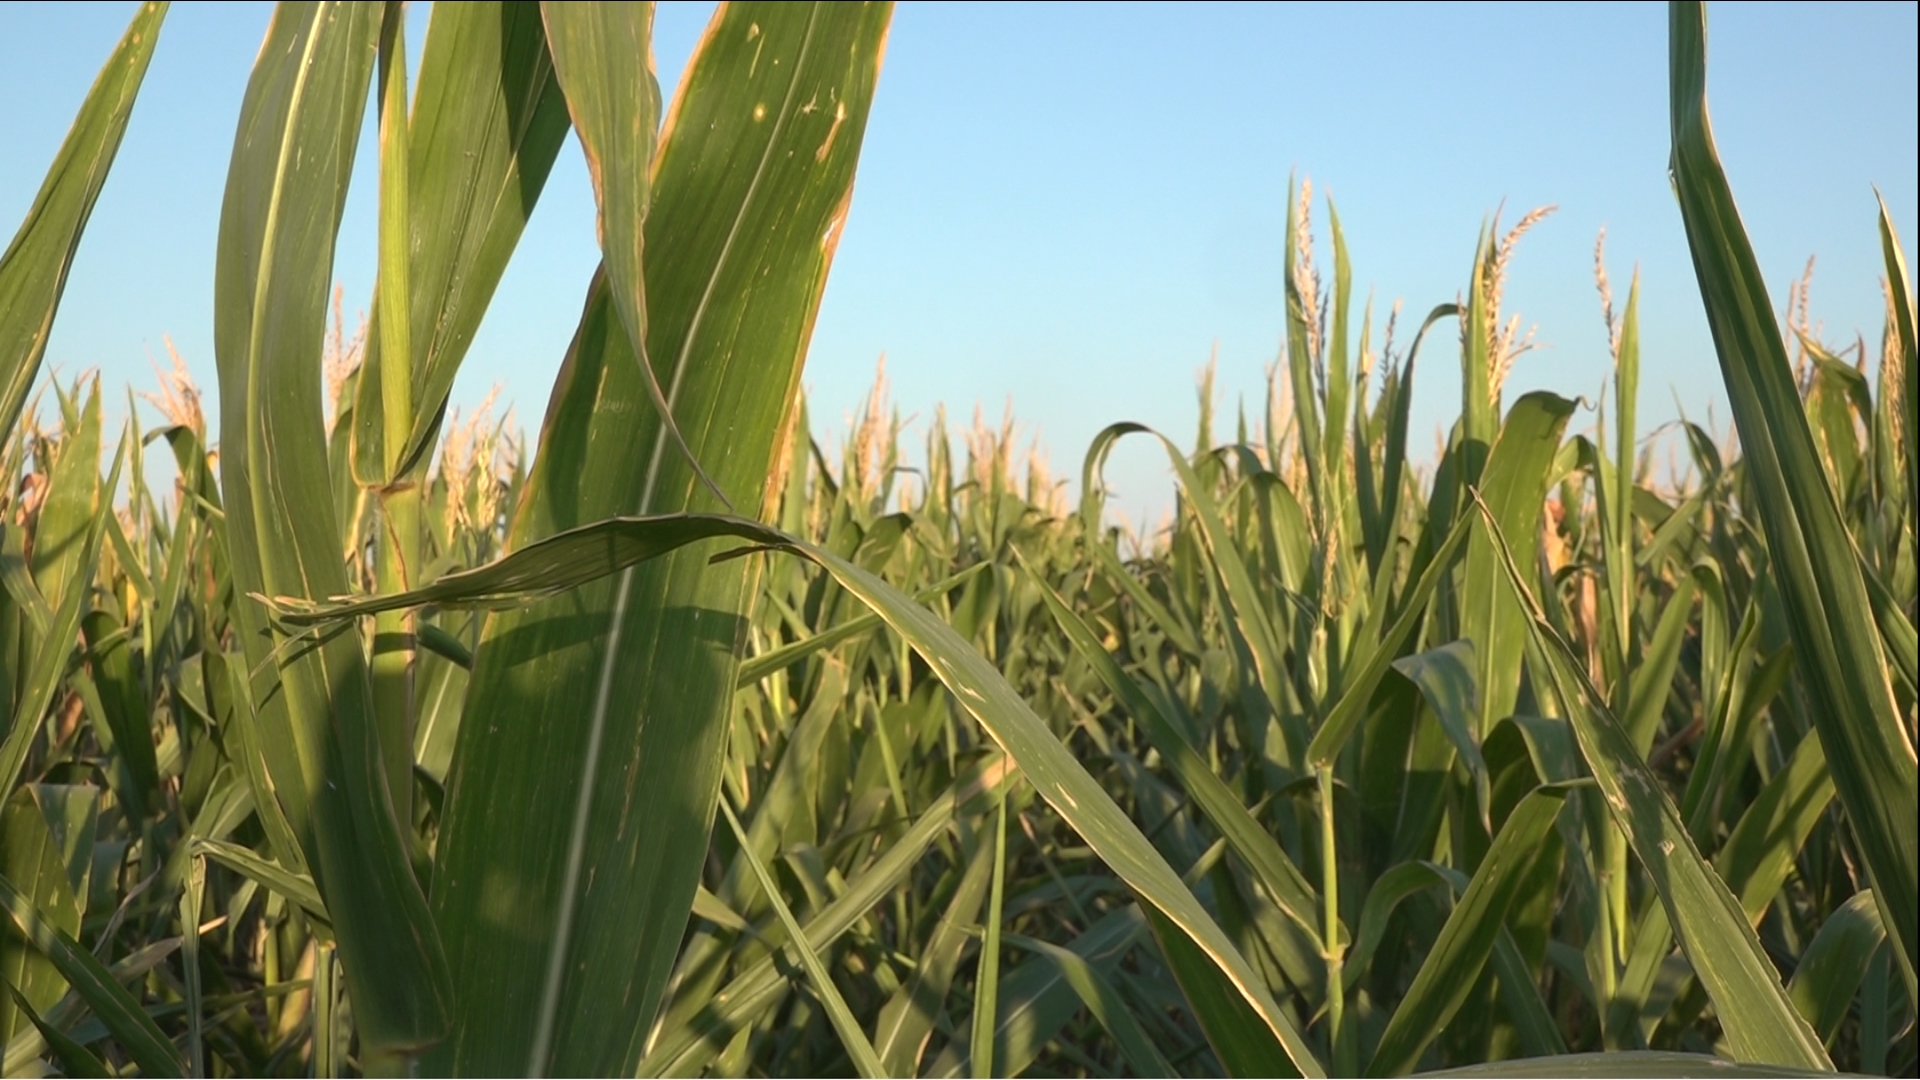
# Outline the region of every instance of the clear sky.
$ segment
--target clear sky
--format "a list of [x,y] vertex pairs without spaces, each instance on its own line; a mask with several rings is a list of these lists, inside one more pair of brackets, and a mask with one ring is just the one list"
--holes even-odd
[[[1478,228],[1503,203],[1507,222],[1543,203],[1561,208],[1523,241],[1511,272],[1506,308],[1538,327],[1542,349],[1520,359],[1509,386],[1597,397],[1609,369],[1592,275],[1592,244],[1604,225],[1618,302],[1636,264],[1642,274],[1642,431],[1677,415],[1728,417],[1667,171],[1666,5],[901,4],[896,12],[849,220],[820,316],[806,373],[817,433],[834,448],[881,355],[916,443],[937,403],[964,422],[978,403],[996,420],[1007,400],[1062,474],[1076,475],[1087,441],[1109,421],[1142,420],[1191,443],[1197,371],[1218,346],[1220,407],[1256,410],[1282,335],[1282,235],[1290,173],[1334,196],[1352,252],[1356,292],[1375,296],[1378,322],[1397,298],[1412,317],[1464,288]],[[1873,184],[1885,194],[1913,265],[1916,221],[1916,4],[1712,4],[1709,85],[1718,144],[1777,303],[1814,255],[1813,312],[1832,340],[1878,343],[1882,309]],[[176,3],[70,279],[46,361],[65,376],[98,367],[114,402],[154,383],[149,362],[169,334],[210,396],[214,391],[211,294],[218,208],[240,98],[269,15],[269,5]],[[528,423],[540,415],[596,260],[591,192],[575,146],[560,161],[460,377],[454,404],[470,407],[496,382]],[[0,6],[0,236],[17,228],[90,82],[136,7],[120,3]],[[353,312],[367,307],[374,261],[372,143],[365,144],[336,268]],[[1412,444],[1422,458],[1458,405],[1458,365],[1432,351],[1418,376]],[[1135,521],[1171,504],[1165,464],[1142,442],[1117,455],[1108,475]],[[670,93],[712,5],[662,2],[654,42],[663,91]],[[423,41],[426,5],[415,5],[409,43]]]

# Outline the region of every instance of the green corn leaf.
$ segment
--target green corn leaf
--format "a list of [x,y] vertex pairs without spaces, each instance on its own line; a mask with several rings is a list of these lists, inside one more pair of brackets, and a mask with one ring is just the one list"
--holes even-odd
[[[972,1054],[962,1052],[958,1039],[927,1069],[926,1076],[944,1078],[973,1075],[1014,1076],[1022,1074],[1081,1009],[1081,1001],[1058,965],[1045,957],[1030,957],[1001,976],[998,991],[997,1021],[988,1031],[994,1054],[993,1069],[975,1069]],[[1142,925],[1140,908],[1129,904],[1103,915],[1070,942],[1067,950],[1099,971],[1112,971],[1137,942]]]
[[[1288,698],[1281,660],[1281,644],[1233,535],[1207,485],[1173,441],[1140,425],[1121,424],[1108,427],[1117,434],[1139,432],[1155,435],[1162,443],[1179,481],[1186,504],[1192,509],[1208,556],[1220,578],[1233,624],[1250,653],[1258,681],[1287,741],[1287,747],[1266,749],[1265,718],[1249,718],[1260,738],[1248,740],[1262,749],[1270,764],[1285,766],[1297,775],[1305,772],[1300,755],[1306,740],[1301,718],[1283,707]],[[1283,750],[1286,756],[1275,761],[1274,750]]]
[[1002,937],[1006,943],[1025,949],[1051,961],[1088,1010],[1119,1046],[1137,1076],[1175,1076],[1175,1071],[1156,1047],[1109,978],[1077,953],[1061,946],[1016,934],[1007,934]]
[[[79,932],[83,908],[69,881],[58,844],[43,814],[27,790],[20,790],[0,808],[0,875],[18,884],[43,921],[71,937]],[[13,988],[27,1008],[19,1011],[13,999],[0,999],[0,1044],[4,1044],[30,1025],[29,1016],[35,1011],[43,1012],[60,1000],[67,984],[58,967],[26,938],[8,931],[0,932],[0,981]]]
[[[1671,169],[1701,292],[1740,437],[1746,474],[1755,494],[1773,576],[1787,609],[1798,668],[1805,674],[1817,726],[1847,819],[1863,853],[1910,996],[1916,996],[1916,964],[1920,962],[1920,773],[1913,744],[1904,732],[1853,544],[1818,456],[1758,263],[1716,152],[1706,109],[1706,15],[1700,2],[1675,2],[1670,6],[1672,149]],[[1910,328],[1901,346],[1912,356]]]
[[77,582],[90,582],[92,566],[85,556],[87,537],[94,524],[100,497],[100,463],[102,414],[97,377],[90,384],[85,402],[67,416],[59,453],[47,477],[48,489],[35,533],[31,569],[35,583],[49,604],[58,609]]
[[204,859],[191,859],[177,907],[182,933],[182,963],[185,987],[183,1004],[187,1018],[186,1063],[189,1076],[203,1077],[206,1069],[204,1000],[200,944],[206,870]]
[[1280,909],[1314,941],[1321,940],[1320,899],[1291,860],[1148,695],[1108,653],[1094,632],[1038,574],[1028,576],[1082,659],[1091,666],[1103,685],[1121,701],[1130,717],[1143,726],[1152,745],[1158,750],[1167,768],[1261,882]]
[[52,609],[44,595],[35,583],[28,568],[23,543],[26,534],[22,528],[1,526],[4,536],[4,547],[0,549],[0,581],[4,586],[7,597],[26,619],[26,624],[35,634],[45,634],[50,628],[53,616]]
[[1527,795],[1508,817],[1392,1017],[1366,1070],[1369,1076],[1390,1076],[1406,1072],[1464,1003],[1496,945],[1506,917],[1564,803],[1569,788],[1565,785],[1546,785]]
[[831,1023],[860,1075],[871,1078],[887,1075],[874,1049],[838,990],[818,952],[809,943],[805,934],[779,893],[777,883],[764,863],[752,849],[737,817],[723,795],[719,807],[741,846],[741,850],[787,934],[792,947],[799,955],[816,997],[826,1007]]
[[[111,978],[123,985],[143,977],[168,959],[183,944],[180,937],[160,939],[132,951],[105,969]],[[89,1008],[87,1001],[75,993],[69,993],[42,1016],[49,1026],[71,1030],[83,1039],[83,1045],[112,1033],[98,1017],[84,1021],[79,1020]],[[48,1041],[37,1032],[19,1034],[6,1046],[4,1061],[0,1065],[8,1076],[27,1075],[30,1061],[48,1051]],[[168,1006],[147,1006],[146,1011],[149,1018],[162,1013]]]
[[[380,6],[287,3],[277,9],[244,98],[223,205],[215,284],[215,339],[222,403],[221,467],[234,583],[240,592],[319,597],[344,593],[347,584],[332,507],[334,482],[321,423],[320,364],[333,248],[364,111],[381,14]],[[310,647],[276,648],[259,607],[242,600],[233,610],[250,670],[258,743],[274,793],[332,915],[363,1044],[379,1051],[414,1052],[445,1036],[453,992],[443,954],[390,803],[364,653],[353,635],[335,635]]]
[[[1006,811],[1007,791],[1002,789],[996,802],[993,824],[993,861],[988,900],[988,914],[983,926],[980,958],[977,971],[969,1043],[969,1060],[975,1080],[987,1080],[995,1075],[996,1043],[1000,1015],[999,996],[1001,985],[1000,966],[1004,921],[1007,822]],[[1017,1065],[1002,1070],[1010,1074],[1025,1066]]]
[[[805,926],[808,941],[816,950],[825,949],[903,880],[940,835],[952,825],[957,811],[1006,782],[1014,767],[1009,760],[996,756],[968,770],[924,809],[911,827],[841,893],[813,916]],[[774,956],[761,956],[698,1007],[685,1024],[668,1024],[633,1074],[640,1076],[698,1076],[726,1044],[772,1004],[788,986],[788,977]]]
[[1786,1068],[1737,1063],[1706,1055],[1661,1051],[1632,1051],[1626,1052],[1586,1053],[1517,1059],[1418,1074],[1422,1077],[1454,1077],[1466,1080],[1536,1080],[1549,1077],[1576,1080],[1659,1078],[1730,1078],[1799,1078],[1831,1076],[1831,1071]]
[[1673,595],[1667,598],[1652,638],[1647,644],[1631,674],[1627,714],[1622,718],[1638,752],[1644,757],[1650,752],[1659,730],[1659,722],[1665,712],[1690,621],[1696,589],[1693,576],[1682,577]]
[[91,510],[91,521],[79,538],[79,549],[75,554],[75,572],[48,621],[48,633],[38,642],[25,678],[16,689],[17,701],[8,734],[0,747],[0,792],[12,792],[19,781],[30,750],[65,675],[81,623],[81,615],[88,603],[105,519],[113,513],[112,493],[117,487],[124,453],[115,457],[111,472]]
[[86,224],[116,154],[158,38],[168,3],[143,3],[90,90],[22,226],[0,259],[0,432],[13,432],[29,391],[37,375],[65,283]]
[[1879,213],[1878,223],[1890,302],[1892,326],[1901,358],[1900,369],[1905,376],[1894,384],[1893,404],[1907,425],[1903,437],[1906,455],[1905,468],[1907,484],[1908,529],[1912,530],[1914,513],[1920,509],[1920,432],[1914,429],[1916,395],[1913,383],[1920,366],[1920,349],[1916,346],[1915,285],[1909,276],[1901,243],[1883,196],[1876,190]]
[[1835,790],[1821,739],[1811,736],[1802,738],[1785,764],[1774,773],[1748,805],[1715,856],[1715,869],[1740,899],[1744,912],[1756,926],[1793,872],[1801,850],[1834,798]]
[[306,875],[292,872],[240,845],[217,839],[198,837],[191,842],[193,854],[209,858],[297,904],[308,916],[323,925],[330,925],[331,921],[319,892]]
[[[1400,652],[1426,620],[1428,604],[1439,584],[1451,574],[1453,557],[1472,534],[1469,517],[1459,518],[1416,581],[1402,597],[1400,610],[1383,634],[1371,635],[1377,642],[1365,660],[1352,667],[1341,693],[1308,747],[1308,758],[1316,767],[1333,763],[1363,719],[1376,690]],[[1384,620],[1389,615],[1385,606],[1375,608],[1369,617]]]
[[[870,612],[845,621],[810,637],[755,656],[742,662],[739,670],[738,685],[744,689],[773,672],[885,625],[877,614]],[[914,594],[914,601],[924,603],[947,595],[993,565],[987,562],[982,562],[957,572]]]
[[8,988],[12,1000],[39,1033],[60,1063],[64,1073],[71,1077],[108,1078],[114,1075],[102,1062],[81,1044],[56,1027],[47,1023],[13,984],[9,983]]
[[[1732,1051],[1742,1060],[1828,1070],[1832,1066],[1817,1038],[1785,997],[1778,975],[1733,894],[1702,858],[1659,778],[1642,761],[1624,730],[1531,593],[1504,540],[1497,537],[1509,588],[1526,614],[1534,646],[1544,660],[1555,692],[1568,709],[1582,753],[1601,791],[1612,820],[1624,834],[1651,879],[1693,967],[1715,1003]],[[1497,531],[1491,513],[1483,502],[1477,508],[1487,527]]]
[[1826,1042],[1831,1042],[1849,1011],[1875,953],[1887,937],[1871,893],[1864,889],[1829,914],[1801,957],[1787,990],[1796,1007]]
[[[1499,523],[1501,534],[1518,546],[1509,554],[1525,568],[1535,565],[1538,533],[1553,464],[1575,403],[1550,393],[1533,392],[1516,400],[1495,438],[1477,486]],[[1474,732],[1483,739],[1497,722],[1511,714],[1518,696],[1526,631],[1524,615],[1501,585],[1501,554],[1493,551],[1493,534],[1477,529],[1469,542],[1459,586],[1460,636],[1473,641],[1480,709]]]
[[1187,934],[1158,910],[1149,909],[1146,913],[1164,957],[1205,1036],[1228,1077],[1265,1077],[1299,1075],[1283,1045],[1262,1017],[1207,954]]
[[[777,543],[826,567],[842,587],[882,614],[890,627],[918,651],[961,703],[1017,762],[1036,789],[1143,898],[1161,910],[1213,960],[1287,1048],[1296,1066],[1311,1075],[1319,1068],[1308,1047],[1247,964],[1156,851],[1045,725],[979,654],[943,622],[866,571],[824,549],[757,524],[720,515],[676,515],[658,519],[613,519],[577,529],[558,550],[578,552],[580,536],[596,535],[637,537],[656,527],[674,537],[686,537],[694,520],[710,535],[732,535],[770,546]],[[588,548],[604,554],[598,573],[608,576],[625,568],[611,556],[612,544]],[[427,589],[373,602],[390,606],[422,603]],[[657,553],[666,547],[642,542],[626,544],[622,558],[638,558],[637,552]],[[328,609],[323,617],[333,618],[366,610],[349,604]],[[584,560],[570,564],[578,574],[588,568]],[[521,554],[523,567],[531,555]]]
[[[755,562],[713,568],[691,550],[631,568],[572,594],[490,618],[482,631],[451,762],[433,901],[461,994],[457,1032],[426,1065],[445,1072],[623,1073],[635,1068],[679,949],[710,831]],[[640,144],[594,134],[607,258],[558,381],[508,541],[511,551],[610,515],[675,513],[712,501],[688,461],[699,460],[735,506],[761,510],[794,417],[801,362],[848,201],[890,11],[887,6],[733,4],[718,12],[690,62],[660,139],[649,181],[628,172]],[[635,124],[652,76],[582,35],[611,14],[547,7],[546,22],[568,98],[580,128]],[[647,381],[657,381],[693,454],[680,453],[662,422]],[[640,354],[628,330],[645,332]],[[510,896],[491,883],[516,881]]]
[[1410,420],[1413,379],[1420,347],[1428,330],[1437,322],[1449,317],[1459,317],[1460,310],[1457,304],[1443,303],[1431,309],[1416,332],[1403,363],[1389,383],[1393,388],[1391,399],[1382,401],[1387,413],[1387,429],[1383,444],[1383,461],[1380,493],[1381,513],[1377,520],[1368,522],[1366,538],[1370,561],[1376,572],[1383,563],[1396,526],[1400,519],[1405,498],[1403,489],[1406,465],[1407,430]]
[[492,563],[444,576],[423,587],[387,595],[312,601],[290,596],[268,599],[282,624],[305,629],[344,619],[431,605],[450,608],[520,608],[669,553],[697,541],[725,537],[744,539],[769,547],[785,544],[786,535],[752,520],[724,515],[684,513],[593,522],[535,540]]
[[146,1075],[156,1077],[179,1077],[184,1074],[177,1051],[136,1001],[101,963],[77,945],[68,933],[43,917],[32,898],[20,892],[8,877],[0,874],[0,902],[19,934],[52,963]]
[[59,857],[65,868],[70,888],[82,915],[86,914],[93,891],[93,876],[96,844],[100,841],[101,791],[89,785],[39,783],[25,788],[43,816]]
[[651,68],[652,5],[542,1],[550,54],[585,156],[597,203],[599,236],[609,293],[659,421],[701,481],[728,510],[732,508],[725,491],[706,473],[682,431],[648,354],[646,279],[643,247],[659,109],[659,89]]
[[114,611],[97,608],[83,616],[81,627],[100,692],[102,710],[116,750],[132,783],[122,796],[133,816],[145,817],[150,795],[160,784],[148,704],[135,663],[133,644]]
[[1364,977],[1376,952],[1383,942],[1394,912],[1403,901],[1428,889],[1452,887],[1462,892],[1470,880],[1457,871],[1431,863],[1420,861],[1397,864],[1375,879],[1366,895],[1354,947],[1347,958],[1347,966],[1356,979]]
[[1483,826],[1492,832],[1490,779],[1475,728],[1480,713],[1474,642],[1462,639],[1424,652],[1393,660],[1392,667],[1418,688],[1472,778]]
[[[409,272],[412,409],[406,447],[398,456],[401,472],[413,470],[432,448],[456,374],[537,201],[569,127],[566,104],[556,80],[539,9],[526,3],[472,2],[434,7],[422,55],[409,132],[407,225],[413,241]],[[367,484],[393,481],[384,441],[385,418],[381,388],[387,359],[372,325],[352,411],[354,474]]]
[[957,887],[933,934],[927,940],[912,974],[880,1011],[874,1044],[887,1076],[914,1076],[960,962],[964,948],[973,935],[967,931],[976,923],[988,891],[993,863],[992,848],[981,843],[968,862]]

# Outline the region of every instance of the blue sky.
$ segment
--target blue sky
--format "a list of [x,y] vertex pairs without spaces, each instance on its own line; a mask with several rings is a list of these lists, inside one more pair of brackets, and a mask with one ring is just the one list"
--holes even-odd
[[[1038,434],[1059,473],[1076,475],[1087,441],[1109,421],[1142,420],[1190,443],[1195,417],[1195,373],[1218,347],[1220,406],[1257,408],[1282,334],[1281,247],[1290,173],[1335,198],[1352,252],[1356,292],[1374,294],[1378,320],[1398,298],[1411,318],[1463,288],[1479,226],[1504,203],[1506,221],[1548,202],[1560,209],[1521,243],[1505,298],[1544,346],[1520,360],[1509,385],[1597,397],[1608,368],[1592,273],[1592,244],[1603,225],[1617,294],[1637,264],[1643,279],[1642,431],[1685,411],[1726,421],[1724,397],[1667,178],[1666,5],[903,5],[896,11],[850,218],[824,301],[806,374],[818,434],[835,446],[885,351],[894,396],[918,441],[937,403],[964,421],[979,403],[995,421],[1010,397],[1025,434]],[[1832,340],[1878,342],[1881,308],[1873,184],[1885,194],[1913,263],[1916,221],[1916,5],[1716,3],[1710,7],[1710,91],[1718,143],[1777,302],[1814,255],[1813,311]],[[168,334],[212,393],[211,284],[219,199],[240,97],[270,11],[268,5],[176,3],[169,17],[130,128],[73,270],[46,359],[63,376],[99,368],[113,400],[154,382],[149,363]],[[576,148],[564,152],[454,392],[468,408],[497,383],[528,423],[540,414],[595,262],[592,196]],[[86,90],[135,6],[0,3],[0,232],[17,227]],[[353,312],[366,307],[374,263],[371,147],[365,145],[336,269]],[[1121,449],[1108,474],[1135,520],[1171,504],[1165,466],[1145,443]],[[1458,370],[1435,351],[1418,376],[1412,445],[1422,457],[1458,406]],[[663,89],[671,91],[712,5],[661,3],[654,42]],[[410,40],[417,51],[427,12],[417,4]]]

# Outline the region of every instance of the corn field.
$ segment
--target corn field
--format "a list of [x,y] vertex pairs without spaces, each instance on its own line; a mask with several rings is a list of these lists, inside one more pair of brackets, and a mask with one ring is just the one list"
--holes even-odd
[[[1830,348],[1768,296],[1707,127],[1705,10],[1671,6],[1672,174],[1736,429],[1679,428],[1685,475],[1660,482],[1635,415],[1640,371],[1637,281],[1617,311],[1597,252],[1614,376],[1597,414],[1558,394],[1502,392],[1521,341],[1499,303],[1509,254],[1534,217],[1480,234],[1458,294],[1408,329],[1355,304],[1339,218],[1300,184],[1285,243],[1287,340],[1262,409],[1226,421],[1204,385],[1192,440],[1118,422],[1086,450],[1076,504],[1006,428],[933,429],[911,449],[880,385],[842,446],[821,446],[797,387],[853,179],[891,15],[888,4],[722,4],[665,108],[648,61],[651,4],[435,4],[412,88],[400,3],[281,3],[244,96],[221,216],[215,284],[218,431],[181,366],[153,397],[166,421],[107,430],[99,379],[36,383],[65,278],[131,112],[168,5],[147,3],[110,56],[0,267],[0,710],[0,979],[4,1075],[1394,1075],[1450,1069],[1477,1076],[1914,1074],[1917,943],[1915,293],[1884,205],[1887,316],[1878,356]],[[537,435],[447,406],[455,375],[569,131],[588,156],[603,255]],[[378,111],[379,278],[359,340],[342,330],[330,265],[366,110]],[[1178,489],[1166,528],[1135,536],[1103,515],[1103,462],[1120,439],[1163,446]],[[1437,461],[1410,461],[1407,422],[1417,379],[1460,383],[1463,408]],[[171,491],[149,485],[148,454],[176,467]]]

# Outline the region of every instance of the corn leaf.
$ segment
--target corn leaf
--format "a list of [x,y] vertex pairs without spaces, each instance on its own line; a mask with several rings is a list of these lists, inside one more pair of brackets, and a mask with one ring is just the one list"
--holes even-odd
[[[397,457],[402,471],[412,470],[432,448],[456,374],[537,201],[570,125],[537,7],[523,3],[475,2],[434,6],[421,59],[408,143],[407,227],[412,238],[408,277],[413,414],[406,446]],[[380,485],[397,478],[388,471],[381,387],[386,358],[375,326],[371,326],[352,411],[354,474],[365,483]]]
[[1850,1009],[1872,958],[1885,942],[1885,931],[1871,894],[1862,890],[1829,915],[1803,953],[1787,990],[1795,1005],[1824,1040],[1831,1042]]
[[[606,270],[596,281],[558,383],[508,544],[514,550],[608,515],[677,513],[704,499],[702,483],[664,425],[649,382],[658,382],[692,453],[735,505],[760,510],[796,408],[795,390],[815,311],[848,202],[890,8],[874,6],[733,4],[718,12],[687,69],[648,177],[632,175],[649,126],[623,133],[642,114],[653,77],[632,67],[646,59],[591,40],[594,21],[615,16],[548,6],[546,21],[567,98],[599,173]],[[711,568],[691,550],[631,568],[572,594],[490,618],[482,633],[450,769],[433,902],[461,994],[457,1032],[427,1066],[452,1072],[628,1073],[636,1066],[680,944],[710,829],[754,563]]]
[[[83,911],[63,867],[60,850],[43,814],[27,790],[22,789],[0,806],[0,875],[17,883],[42,919],[68,936],[78,935]],[[24,936],[8,930],[0,933],[0,980],[13,989],[19,1000],[0,999],[0,1046],[28,1027],[33,1012],[43,1012],[61,999],[67,983],[56,966]]]
[[[1795,656],[1814,702],[1810,713],[1820,734],[1846,817],[1861,848],[1910,995],[1916,996],[1916,964],[1920,962],[1920,769],[1897,710],[1885,657],[1853,546],[1817,453],[1762,275],[1716,152],[1706,109],[1706,12],[1697,1],[1670,5],[1672,158],[1670,166],[1701,291],[1740,437],[1746,475],[1754,490],[1773,575],[1788,611]],[[1911,335],[1901,345],[1912,356]]]
[[1035,953],[1051,961],[1088,1010],[1117,1043],[1136,1075],[1172,1077],[1175,1071],[1151,1040],[1109,978],[1083,957],[1067,948],[1021,935],[1009,934],[1003,938],[1008,943]]
[[88,219],[115,156],[154,49],[169,4],[149,2],[142,5],[91,88],[22,225],[0,260],[0,432],[12,433],[42,360],[63,289]]
[[[1775,969],[1727,884],[1706,864],[1659,779],[1638,755],[1631,739],[1533,597],[1504,539],[1497,538],[1509,589],[1528,616],[1528,629],[1557,695],[1566,706],[1583,756],[1598,784],[1613,822],[1624,834],[1653,883],[1693,967],[1715,1003],[1733,1053],[1742,1060],[1820,1070],[1832,1068],[1819,1040],[1787,999]],[[1488,528],[1498,529],[1483,502],[1478,509]]]
[[[997,756],[972,767],[926,806],[910,827],[870,867],[808,921],[804,928],[810,945],[817,950],[826,948],[907,877],[937,838],[952,826],[957,811],[1004,784],[1012,772],[1012,762]],[[768,954],[755,960],[713,995],[686,1024],[666,1027],[634,1072],[639,1076],[699,1076],[716,1053],[774,1002],[789,984],[784,961]]]
[[[1536,559],[1537,539],[1552,467],[1575,403],[1548,392],[1533,392],[1516,399],[1494,439],[1477,486],[1514,548],[1510,555],[1523,566],[1532,567]],[[1518,696],[1526,631],[1524,614],[1501,586],[1501,553],[1493,551],[1494,534],[1477,529],[1469,541],[1459,586],[1460,636],[1473,642],[1479,707],[1474,732],[1484,740],[1497,722],[1511,714]]]
[[33,898],[19,891],[11,880],[0,874],[0,902],[18,933],[53,964],[147,1076],[178,1077],[184,1075],[177,1051],[135,1000],[99,961],[78,946],[67,932],[43,917]]
[[1548,784],[1528,794],[1507,818],[1392,1017],[1365,1072],[1372,1076],[1398,1075],[1408,1070],[1464,1003],[1498,942],[1505,920],[1564,803],[1569,787]]
[[[1016,761],[1031,783],[1141,897],[1161,911],[1204,952],[1248,1001],[1303,1072],[1316,1076],[1318,1065],[1304,1041],[1250,968],[1155,849],[992,666],[946,624],[868,572],[818,546],[792,537],[779,544],[820,564],[846,589],[878,612],[925,659],[962,705]],[[613,519],[575,530],[564,550],[575,551],[578,536],[598,533],[639,535],[654,527],[684,536],[688,521],[702,520],[712,536],[730,534],[765,544],[778,533],[766,526],[720,515],[687,515],[653,519]],[[420,603],[423,590],[374,602],[385,604]],[[626,570],[609,557],[597,569],[602,576]],[[619,549],[625,558],[650,549],[637,542]],[[355,609],[333,608],[326,617],[337,617]],[[611,554],[613,545],[601,544],[589,550]],[[573,572],[582,572],[587,564],[575,562]]]
[[1712,1056],[1665,1051],[1632,1051],[1560,1055],[1548,1058],[1523,1058],[1418,1074],[1422,1077],[1454,1077],[1470,1080],[1535,1080],[1544,1076],[1580,1080],[1607,1078],[1634,1080],[1641,1078],[1797,1078],[1831,1076],[1831,1072],[1736,1063]]
[[[215,342],[221,386],[223,491],[235,585],[245,593],[317,597],[346,591],[320,399],[320,365],[332,256],[367,94],[380,18],[379,6],[287,3],[277,8],[243,102],[222,212],[215,285]],[[277,798],[331,913],[364,1044],[377,1050],[416,1051],[440,1039],[449,1027],[452,992],[446,963],[393,813],[376,733],[371,689],[361,644],[349,634],[293,649],[276,649],[260,607],[241,601],[234,610],[250,670],[258,743]]]
[[772,873],[752,849],[735,813],[722,796],[719,808],[741,845],[742,855],[747,861],[787,934],[794,951],[798,954],[816,997],[825,1007],[835,1031],[860,1075],[871,1078],[887,1075],[875,1051],[835,985],[818,951],[814,949],[786,903],[780,896]]

